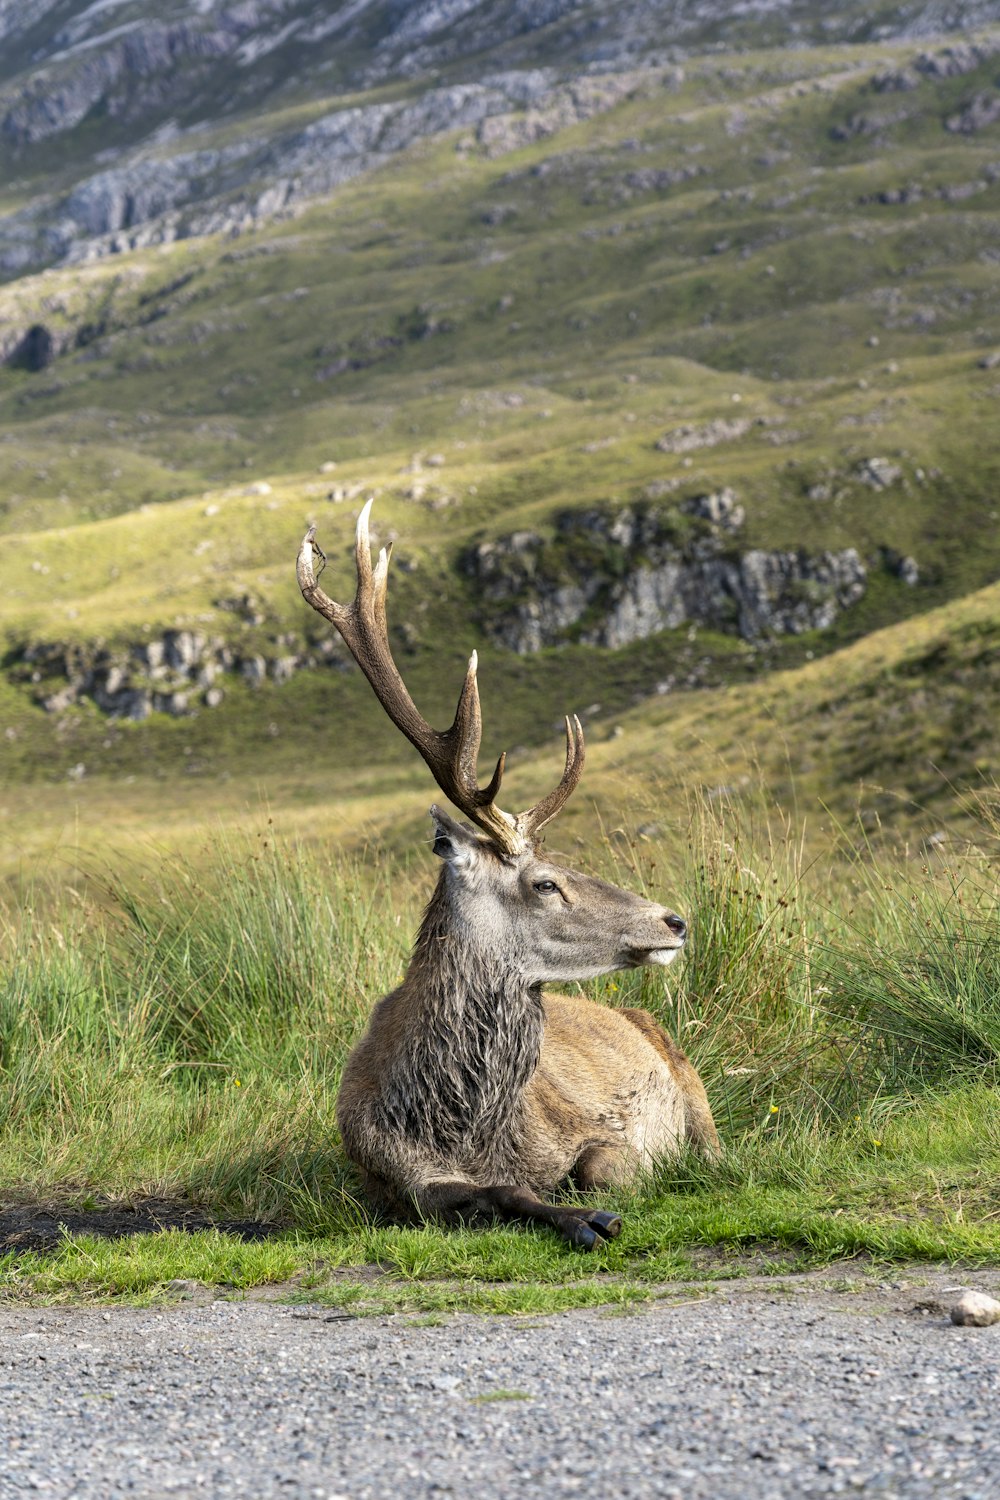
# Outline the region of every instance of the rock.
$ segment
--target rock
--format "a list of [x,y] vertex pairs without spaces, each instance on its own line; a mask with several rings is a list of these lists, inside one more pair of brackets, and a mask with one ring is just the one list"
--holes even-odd
[[877,134],[880,127],[879,119],[860,113],[854,113],[846,121],[838,123],[830,128],[830,137],[836,142],[847,142],[860,137],[869,137]]
[[685,424],[666,434],[656,442],[655,447],[661,452],[680,454],[715,446],[719,443],[736,439],[746,434],[752,425],[748,418],[721,418],[702,425]]
[[67,686],[41,699],[41,705],[47,713],[62,713],[77,701],[77,689],[72,683]]
[[978,367],[985,370],[992,370],[1000,367],[1000,351],[993,351],[981,357],[978,362]]
[[239,595],[218,597],[213,602],[218,609],[234,613],[249,625],[260,625],[264,623],[265,615],[261,602],[248,591]]
[[634,195],[666,192],[679,185],[687,183],[704,174],[705,169],[697,165],[674,168],[648,168],[635,170],[624,173],[617,181],[618,196],[626,199]]
[[23,369],[33,373],[41,372],[52,363],[58,352],[56,339],[44,324],[37,323],[30,326],[5,360],[11,367]]
[[642,491],[642,498],[646,500],[659,500],[676,493],[681,486],[681,480],[677,478],[670,479],[657,479],[650,482]]
[[271,678],[276,683],[281,684],[289,681],[297,669],[299,664],[296,656],[286,656],[275,659],[271,664]]
[[138,660],[147,667],[151,675],[155,675],[164,669],[166,658],[166,648],[163,640],[154,640],[136,648],[135,654]]
[[256,688],[262,686],[266,680],[267,670],[267,665],[264,657],[260,655],[255,655],[240,661],[240,672],[244,680],[251,686]]
[[193,1300],[203,1289],[202,1284],[196,1280],[176,1278],[168,1281],[165,1285],[165,1290],[175,1295],[181,1300]]
[[147,719],[153,710],[152,696],[148,690],[140,688],[132,690],[127,694],[120,694],[115,712],[120,716],[139,722]]
[[906,585],[915,586],[919,580],[919,567],[917,561],[911,556],[903,556],[900,560],[897,567],[897,575]]
[[686,623],[704,625],[749,639],[829,628],[838,614],[862,597],[867,573],[855,549],[818,553],[751,550],[741,554],[733,552],[731,538],[744,518],[731,490],[695,497],[671,509],[645,501],[613,510],[569,511],[556,518],[556,535],[550,542],[529,531],[478,544],[463,555],[460,566],[475,582],[482,625],[491,638],[522,654],[573,640],[615,648]]
[[199,664],[205,644],[204,637],[199,634],[182,630],[178,631],[171,630],[164,632],[163,641],[164,655],[167,665],[179,670],[188,671]]
[[126,684],[127,680],[127,669],[119,664],[111,664],[106,669],[103,682],[103,692],[112,698],[119,693]]
[[1000,1321],[1000,1302],[984,1293],[972,1290],[965,1292],[950,1308],[949,1313],[952,1323],[959,1326],[985,1327],[990,1326]]
[[903,472],[901,467],[884,458],[872,457],[860,462],[855,471],[857,478],[863,483],[878,491],[888,488],[902,478]]
[[996,54],[997,43],[980,44],[959,42],[944,47],[932,53],[926,52],[919,55],[913,65],[919,74],[932,79],[942,79],[963,76],[975,70]]
[[[148,139],[119,153],[123,160],[78,182],[65,196],[0,217],[0,262],[8,271],[55,258],[75,262],[197,235],[243,232],[270,218],[287,216],[299,201],[325,194],[419,140],[466,127],[482,127],[481,143],[491,156],[610,108],[639,89],[653,89],[667,78],[663,70],[619,71],[562,82],[549,70],[529,68],[493,74],[482,82],[427,88],[407,98],[336,109],[301,129],[249,137],[200,151],[171,149],[171,140],[160,140],[152,153]],[[226,58],[249,35],[248,45],[257,46],[260,18],[257,0],[228,5],[199,0],[198,10],[212,15],[179,23],[132,20],[103,46],[64,52],[59,75],[42,66],[18,89],[0,89],[0,135],[18,146],[73,128],[96,108],[112,114],[156,106],[180,90],[184,59],[195,72],[209,60]],[[332,378],[329,366],[319,378]]]
[[908,92],[920,87],[921,78],[914,68],[906,67],[899,69],[889,69],[880,71],[871,78],[871,86],[875,92],[881,93],[892,92]]
[[154,693],[152,702],[153,707],[156,711],[166,713],[172,716],[182,716],[188,709],[188,694],[183,691],[172,691],[168,692]]
[[245,496],[269,496],[272,492],[272,486],[265,481],[257,481],[245,487],[242,492]]
[[745,508],[737,502],[736,493],[728,486],[720,491],[695,497],[685,502],[681,507],[686,513],[700,517],[727,531],[735,531],[741,528],[745,521]]
[[946,119],[944,128],[953,133],[973,134],[994,124],[1000,119],[1000,91],[981,91],[962,109]]
[[[47,712],[60,714],[86,697],[110,717],[144,720],[155,710],[177,716],[192,712],[196,700],[207,707],[218,707],[224,700],[224,690],[214,684],[220,675],[237,671],[257,687],[270,675],[277,684],[286,683],[309,659],[299,650],[296,632],[286,632],[274,641],[286,650],[269,664],[262,654],[239,659],[223,639],[184,629],[167,629],[161,637],[138,642],[117,651],[78,644],[40,643],[24,647],[14,673],[40,684],[36,699]],[[345,663],[334,645],[330,651],[320,648],[319,655],[339,668]],[[52,678],[66,679],[61,685],[53,685]],[[244,596],[237,603],[243,609]]]

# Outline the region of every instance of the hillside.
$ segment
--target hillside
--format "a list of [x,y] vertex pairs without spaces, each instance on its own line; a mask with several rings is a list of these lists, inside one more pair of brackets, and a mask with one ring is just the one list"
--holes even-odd
[[[751,4],[727,20],[715,5],[312,5],[190,6],[38,4],[2,6],[0,286],[0,723],[10,827],[32,844],[72,814],[168,826],[266,794],[305,822],[316,803],[343,830],[402,805],[392,789],[423,786],[356,675],[299,599],[291,566],[305,524],[317,521],[334,593],[349,589],[352,518],[371,492],[380,540],[398,538],[390,597],[395,647],[422,707],[443,723],[472,646],[484,654],[485,746],[551,754],[562,709],[588,710],[597,801],[611,814],[625,773],[675,789],[747,774],[755,746],[770,785],[849,810],[862,780],[888,787],[880,815],[920,824],[915,801],[939,815],[945,783],[976,784],[995,773],[996,731],[987,707],[1000,622],[1000,466],[994,437],[1000,385],[1000,7],[839,7],[834,23],[814,5]],[[44,783],[43,810],[20,811],[15,787]]]

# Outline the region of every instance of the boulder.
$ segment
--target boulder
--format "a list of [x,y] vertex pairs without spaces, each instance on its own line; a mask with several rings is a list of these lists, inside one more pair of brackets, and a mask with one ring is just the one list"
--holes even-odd
[[1000,1321],[1000,1302],[987,1294],[974,1290],[967,1290],[950,1306],[949,1313],[952,1323],[958,1326],[984,1327],[992,1325]]

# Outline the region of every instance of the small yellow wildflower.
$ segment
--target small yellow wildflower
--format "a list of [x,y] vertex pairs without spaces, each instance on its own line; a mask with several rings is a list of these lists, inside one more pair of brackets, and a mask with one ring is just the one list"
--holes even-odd
[[233,1086],[237,1088],[243,1087],[240,1079],[237,1078],[233,1080]]
[[779,1113],[779,1106],[775,1105],[771,1105],[769,1113],[772,1115]]

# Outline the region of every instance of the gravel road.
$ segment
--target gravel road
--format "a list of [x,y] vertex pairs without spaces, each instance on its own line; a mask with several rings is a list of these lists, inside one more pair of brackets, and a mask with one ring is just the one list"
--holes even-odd
[[[936,1268],[877,1285],[859,1275],[851,1285],[814,1277],[724,1284],[706,1295],[624,1316],[588,1311],[535,1320],[455,1316],[440,1326],[421,1326],[406,1317],[355,1320],[321,1309],[261,1301],[211,1301],[148,1310],[27,1308],[0,1309],[0,1495],[114,1496],[406,1497],[655,1496],[660,1500],[736,1500],[852,1494],[991,1500],[1000,1492],[1000,1328],[956,1329],[942,1312],[959,1278]],[[965,1284],[997,1293],[999,1277],[966,1274]]]

